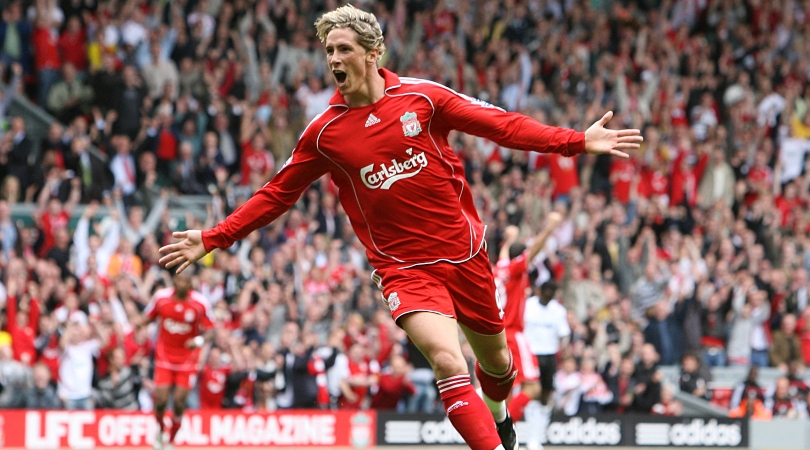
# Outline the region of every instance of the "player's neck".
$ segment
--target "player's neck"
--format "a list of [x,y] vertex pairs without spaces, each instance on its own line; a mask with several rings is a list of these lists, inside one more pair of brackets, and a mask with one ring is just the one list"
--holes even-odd
[[353,93],[344,96],[347,105],[352,108],[364,107],[375,103],[384,97],[385,93],[385,80],[376,69],[368,71],[362,87]]

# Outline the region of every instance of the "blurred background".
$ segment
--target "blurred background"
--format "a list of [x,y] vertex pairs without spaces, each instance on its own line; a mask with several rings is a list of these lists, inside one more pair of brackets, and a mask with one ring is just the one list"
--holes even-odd
[[[809,417],[805,364],[810,360],[810,213],[810,176],[805,155],[810,149],[810,2],[787,0],[507,0],[354,1],[378,16],[388,49],[380,64],[402,75],[430,79],[510,111],[522,112],[544,123],[583,130],[610,109],[617,114],[609,126],[641,128],[646,142],[628,161],[587,155],[571,158],[514,151],[481,138],[451,132],[450,143],[463,163],[479,213],[488,228],[489,249],[498,249],[506,226],[519,225],[522,239],[530,242],[551,210],[566,217],[534,262],[540,283],[554,278],[573,334],[561,354],[557,386],[589,386],[555,393],[560,414],[587,412],[730,415],[800,419]],[[171,241],[171,230],[213,227],[271,178],[289,156],[304,126],[325,108],[335,89],[312,23],[323,13],[340,5],[332,0],[127,0],[0,1],[0,119],[0,304],[4,309],[0,339],[0,408],[151,410],[151,353],[155,329],[133,327],[155,289],[171,284],[169,274],[157,265],[159,247]],[[208,299],[217,319],[214,346],[206,353],[190,408],[253,411],[299,408],[441,412],[428,365],[393,322],[369,276],[371,270],[327,176],[314,183],[288,214],[226,251],[216,251],[200,262],[194,284]]]

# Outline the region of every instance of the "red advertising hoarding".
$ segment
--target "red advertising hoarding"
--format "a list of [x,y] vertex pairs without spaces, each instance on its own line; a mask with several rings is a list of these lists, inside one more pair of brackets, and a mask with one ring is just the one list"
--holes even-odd
[[[246,413],[235,411],[202,411],[188,412],[183,419],[183,425],[175,440],[177,447],[262,447],[271,446],[294,447],[346,447],[365,448],[375,445],[376,417],[372,411],[328,411],[290,410],[271,413]],[[0,447],[9,448],[44,449],[72,448],[81,449],[121,447],[151,447],[158,426],[151,414],[99,410],[95,411],[44,411],[0,410]]]

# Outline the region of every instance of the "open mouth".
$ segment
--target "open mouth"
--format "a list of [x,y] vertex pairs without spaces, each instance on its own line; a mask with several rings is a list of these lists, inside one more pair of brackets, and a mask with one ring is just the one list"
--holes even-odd
[[333,74],[337,83],[338,87],[340,87],[345,84],[346,78],[347,78],[347,74],[343,71],[335,70]]

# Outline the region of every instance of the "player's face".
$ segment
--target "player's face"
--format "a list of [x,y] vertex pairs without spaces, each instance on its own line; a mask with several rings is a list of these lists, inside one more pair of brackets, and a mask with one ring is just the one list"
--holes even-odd
[[350,28],[337,28],[328,33],[325,43],[325,48],[327,56],[327,62],[335,80],[336,85],[340,93],[345,96],[358,92],[364,85],[367,71],[374,68],[376,59],[376,51],[369,52],[360,45],[357,40],[358,34]]
[[191,289],[192,285],[191,281],[191,277],[181,274],[173,277],[173,281],[175,289],[175,293],[178,298],[185,298]]

